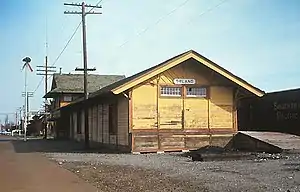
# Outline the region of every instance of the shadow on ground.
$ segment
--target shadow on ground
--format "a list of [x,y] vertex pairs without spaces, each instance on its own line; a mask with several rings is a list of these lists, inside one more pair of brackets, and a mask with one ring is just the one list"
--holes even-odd
[[64,140],[46,139],[48,140],[42,139],[31,139],[26,141],[22,140],[18,139],[20,140],[11,140],[11,142],[13,146],[16,153],[32,153],[36,152],[51,153],[55,152],[68,153],[121,153],[125,153],[115,149],[111,149],[104,147],[100,147],[88,149],[85,149],[84,143],[76,142],[77,141]]

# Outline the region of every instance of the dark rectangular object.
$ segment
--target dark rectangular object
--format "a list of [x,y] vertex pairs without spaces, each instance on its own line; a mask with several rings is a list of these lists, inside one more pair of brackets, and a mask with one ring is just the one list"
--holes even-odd
[[290,90],[268,93],[261,98],[250,98],[241,100],[241,102],[238,111],[238,118],[239,130],[272,131],[287,133],[298,135],[300,135],[300,89],[296,89]]

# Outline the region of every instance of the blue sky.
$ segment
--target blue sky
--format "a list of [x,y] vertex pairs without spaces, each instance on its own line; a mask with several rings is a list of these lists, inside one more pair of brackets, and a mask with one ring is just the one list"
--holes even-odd
[[[300,87],[300,70],[298,66],[300,62],[300,1],[296,0],[283,1],[279,0],[227,0],[217,8],[205,14],[201,14],[223,0],[190,0],[177,9],[175,9],[187,0],[153,0],[149,1],[131,0],[103,0],[102,15],[88,15],[87,20],[88,61],[89,67],[97,67],[97,74],[124,74],[128,76],[154,65],[186,50],[193,49],[265,91],[269,91]],[[47,18],[49,48],[48,53],[50,66],[52,64],[70,37],[80,20],[80,15],[63,15],[64,10],[80,10],[76,7],[63,6],[63,0],[1,0],[2,13],[0,11],[0,50],[2,61],[0,65],[0,85],[1,89],[0,112],[15,112],[17,107],[23,104],[21,93],[24,89],[24,74],[21,70],[23,57],[28,56],[32,57],[32,65],[35,70],[37,65],[43,65],[45,56],[46,22]],[[73,72],[76,67],[82,66],[81,27],[67,48],[56,64],[57,68],[62,67],[64,73]],[[41,106],[44,89],[42,84],[35,93],[35,97],[30,100],[32,110],[37,110]],[[34,73],[29,74],[29,91],[35,90],[41,78]],[[96,4],[99,0],[86,0],[87,3]],[[168,15],[174,8],[176,11]],[[81,2],[72,0],[68,2]]]

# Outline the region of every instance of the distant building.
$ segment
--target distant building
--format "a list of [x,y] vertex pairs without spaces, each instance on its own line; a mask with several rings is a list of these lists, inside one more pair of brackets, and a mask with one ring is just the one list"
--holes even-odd
[[[83,74],[54,74],[53,77],[51,89],[43,98],[52,98],[50,109],[50,117],[47,121],[53,121],[53,127],[55,134],[55,136],[59,137],[63,137],[65,133],[60,127],[63,127],[65,123],[61,118],[60,108],[69,104],[75,100],[79,98],[84,96],[84,92],[83,85],[84,81]],[[89,74],[87,80],[88,78],[88,92],[90,93],[98,90],[110,84],[125,78],[125,75],[101,75]]]

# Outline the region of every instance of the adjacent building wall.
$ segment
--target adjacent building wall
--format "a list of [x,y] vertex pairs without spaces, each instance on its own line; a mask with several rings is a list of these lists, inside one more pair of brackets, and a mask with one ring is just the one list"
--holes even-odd
[[[97,147],[103,145],[110,146],[116,148],[124,149],[128,150],[129,140],[129,131],[128,127],[129,121],[129,100],[125,96],[122,95],[111,98],[113,100],[107,100],[107,103],[101,103],[96,101],[89,105],[88,111],[89,131],[89,139],[92,146]],[[70,127],[70,138],[73,138],[78,141],[84,141],[85,128],[84,127],[84,109],[70,110],[75,112],[72,112],[70,116],[70,120],[72,123]],[[109,106],[113,103],[115,107],[115,113],[111,114],[110,118]],[[109,121],[114,121],[113,125],[116,127],[109,126]],[[78,130],[78,124],[80,124],[80,130]],[[78,122],[78,116],[80,116],[80,120]]]

